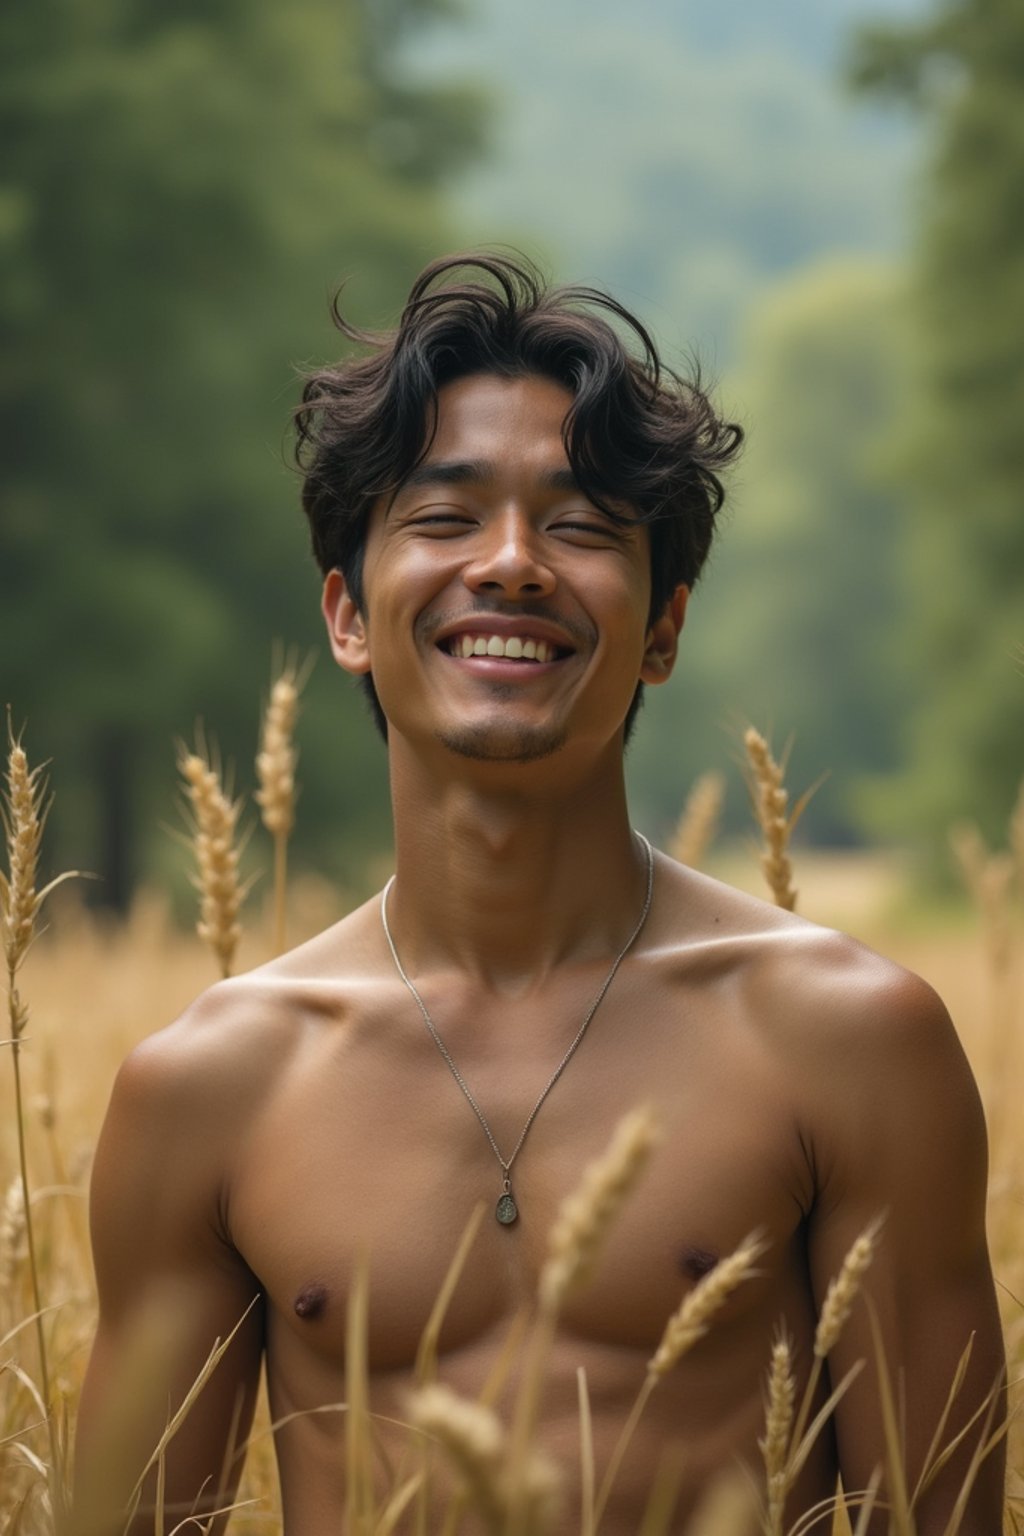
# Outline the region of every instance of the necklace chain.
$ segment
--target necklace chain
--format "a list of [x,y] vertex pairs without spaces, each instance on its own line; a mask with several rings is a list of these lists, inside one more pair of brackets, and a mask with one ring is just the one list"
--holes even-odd
[[537,1114],[574,1054],[611,985],[620,966],[642,931],[652,904],[654,863],[652,846],[642,833],[635,833],[645,848],[647,871],[645,898],[640,915],[626,942],[616,956],[600,988],[592,1001],[574,1038],[533,1106],[509,1158],[504,1159],[484,1114],[441,1037],[417,988],[403,967],[390,928],[387,911],[388,897],[396,878],[393,874],[385,885],[381,898],[381,916],[384,933],[398,974],[415,1001],[432,1038],[455,1080],[475,1114],[504,1174],[503,1191],[496,1210],[497,1220],[506,1225],[516,1220],[519,1211],[511,1194],[511,1170]]

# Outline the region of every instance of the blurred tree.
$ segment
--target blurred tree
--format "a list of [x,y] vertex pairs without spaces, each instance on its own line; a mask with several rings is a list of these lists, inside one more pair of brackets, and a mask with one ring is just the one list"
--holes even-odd
[[[698,588],[684,635],[677,680],[650,695],[631,764],[638,792],[664,824],[677,814],[682,791],[695,774],[737,752],[742,722],[773,730],[777,750],[794,737],[791,783],[804,788],[826,770],[831,778],[809,807],[805,829],[818,842],[847,844],[864,836],[858,793],[861,782],[892,771],[899,757],[898,727],[909,696],[909,678],[893,645],[906,555],[894,495],[886,489],[878,447],[902,409],[905,390],[905,339],[900,319],[904,284],[890,265],[864,258],[818,264],[772,289],[755,309],[743,349],[744,363],[728,384],[728,406],[748,427],[748,443],[732,482],[732,503],[708,575]],[[732,739],[695,740],[694,719],[717,719]],[[726,823],[735,830],[748,826],[746,796],[730,795]]]
[[[172,820],[172,736],[204,715],[229,756],[246,760],[255,743],[260,691],[268,682],[272,639],[315,644],[317,584],[284,451],[295,358],[338,349],[326,322],[327,296],[340,277],[355,272],[357,317],[376,322],[391,312],[422,262],[452,242],[439,197],[442,178],[480,145],[481,104],[471,90],[408,85],[397,62],[406,35],[449,7],[445,0],[202,0],[164,9],[126,0],[83,6],[68,0],[39,0],[0,17],[0,138],[6,148],[0,194],[0,375],[6,482],[0,549],[2,696],[31,721],[32,754],[59,758],[53,858],[98,870],[104,899],[122,906],[160,818]],[[322,848],[379,834],[385,801],[378,751],[354,697],[320,667],[308,701],[304,764],[306,839]]]
[[923,202],[914,312],[920,375],[919,408],[899,433],[902,476],[910,502],[913,593],[902,638],[921,690],[908,726],[909,781],[895,785],[889,815],[943,840],[948,823],[967,814],[977,819],[992,836],[1002,836],[1020,777],[1024,684],[1014,658],[1024,637],[1024,202],[1024,9],[1017,0],[945,0],[928,21],[900,28],[876,27],[861,33],[853,64],[854,79],[863,87],[910,103],[930,119],[936,146]]

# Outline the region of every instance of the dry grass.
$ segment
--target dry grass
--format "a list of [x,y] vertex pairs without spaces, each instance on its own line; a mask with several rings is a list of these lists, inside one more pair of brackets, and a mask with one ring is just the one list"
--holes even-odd
[[[69,1439],[96,1314],[83,1219],[89,1156],[117,1064],[137,1040],[181,1009],[208,980],[202,950],[172,927],[164,903],[146,895],[120,927],[89,916],[66,897],[49,933],[29,953],[38,835],[26,826],[26,783],[41,831],[44,807],[41,781],[20,761],[8,790],[8,833],[18,841],[4,890],[12,1038],[25,1053],[16,1114],[0,1121],[0,1532],[4,1536],[53,1536],[66,1489]],[[642,1169],[657,1132],[647,1115],[637,1111],[567,1201],[553,1232],[533,1317],[521,1319],[478,1402],[457,1398],[438,1382],[437,1344],[443,1318],[481,1220],[475,1212],[425,1333],[409,1408],[409,1449],[390,1489],[381,1492],[368,1472],[372,1438],[365,1349],[368,1294],[362,1283],[350,1297],[346,1432],[351,1473],[346,1528],[356,1536],[387,1536],[412,1511],[423,1530],[432,1471],[440,1457],[454,1492],[442,1536],[454,1536],[468,1508],[497,1536],[549,1530],[558,1508],[557,1474],[534,1447],[533,1432],[553,1321],[563,1300],[592,1274],[604,1236]],[[1018,1070],[1019,998],[1007,996],[998,1013],[976,1003],[994,968],[992,940],[967,929],[940,937],[871,934],[876,943],[929,978],[946,997],[984,1088],[990,1116],[1004,1128],[993,1163],[990,1232],[1013,1383],[1024,1367],[1024,1256],[1024,1123],[1012,1111]],[[779,1337],[767,1361],[762,1485],[753,1504],[749,1486],[727,1481],[711,1490],[691,1527],[692,1536],[762,1531],[771,1536],[804,1529],[786,1504],[793,1483],[847,1378],[811,1419],[809,1383],[798,1400],[790,1344]],[[585,1375],[579,1381],[583,1490],[581,1536],[595,1536],[633,1432],[656,1385],[710,1326],[733,1290],[755,1270],[761,1249],[753,1237],[697,1284],[670,1319],[613,1456],[602,1466],[595,1464]],[[259,1412],[231,1530],[252,1535],[279,1530],[276,1476],[265,1406]],[[910,1536],[913,1504],[944,1457],[941,1424],[917,1487],[898,1490],[899,1410],[892,1402],[892,1463],[863,1506],[834,1528],[860,1536],[875,1498],[893,1499],[895,1536]],[[872,1256],[878,1231],[870,1228],[852,1247],[823,1304],[811,1372],[822,1371]],[[670,1528],[683,1472],[669,1457],[653,1483],[647,1509],[636,1513],[641,1536],[663,1536]],[[294,889],[290,905],[295,938],[317,930],[338,914],[323,898]],[[1011,1424],[1008,1532],[1020,1517],[1022,1453],[1020,1425]],[[242,965],[274,950],[274,916],[231,950]],[[525,1364],[512,1417],[505,1425],[492,1412],[517,1353]],[[1004,891],[999,921],[1009,925],[1010,955],[1019,947],[1019,914]],[[149,1451],[157,1466],[166,1450],[167,1436]],[[779,890],[796,889],[789,864]],[[1003,1064],[998,1076],[983,1069],[996,1058]]]

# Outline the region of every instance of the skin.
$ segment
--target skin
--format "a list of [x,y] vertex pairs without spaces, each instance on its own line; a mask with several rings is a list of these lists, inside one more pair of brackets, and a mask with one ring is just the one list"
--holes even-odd
[[[757,1276],[734,1295],[711,1330],[653,1395],[601,1530],[631,1536],[668,1443],[686,1447],[679,1527],[715,1474],[741,1460],[758,1465],[766,1362],[780,1324],[791,1339],[802,1384],[826,1287],[861,1230],[885,1211],[884,1235],[818,1395],[860,1359],[868,1362],[816,1444],[786,1509],[789,1519],[835,1488],[864,1489],[884,1453],[867,1295],[871,1297],[903,1413],[912,1488],[965,1344],[975,1341],[951,1433],[997,1383],[1004,1361],[984,1234],[985,1134],[977,1092],[946,1011],[926,983],[855,943],[658,857],[651,914],[571,1063],[533,1124],[513,1172],[520,1222],[504,1229],[487,1215],[456,1291],[440,1341],[440,1379],[466,1395],[478,1394],[538,1276],[555,1210],[627,1109],[647,1101],[660,1117],[664,1137],[610,1237],[592,1286],[565,1307],[542,1404],[540,1438],[567,1472],[566,1531],[578,1528],[576,1367],[586,1367],[599,1468],[608,1455],[669,1315],[703,1272],[756,1228],[770,1243]],[[642,527],[618,528],[566,482],[561,427],[571,397],[552,381],[474,376],[445,386],[427,471],[374,511],[368,537],[362,614],[337,571],[326,578],[323,605],[334,656],[349,674],[371,672],[387,717],[397,861],[389,914],[401,957],[506,1154],[635,922],[644,899],[644,861],[627,819],[621,727],[638,679],[655,686],[671,675],[686,607],[684,587],[651,623],[649,553]],[[287,1536],[336,1531],[344,1503],[343,1419],[320,1408],[344,1399],[345,1300],[362,1257],[370,1272],[369,1369],[374,1410],[402,1418],[420,1334],[471,1211],[500,1194],[501,1170],[391,963],[375,899],[287,957],[209,991],[177,1023],[144,1041],[121,1068],[98,1152],[92,1206],[101,1320],[81,1405],[80,1487],[99,1456],[108,1406],[140,1306],[170,1280],[189,1286],[173,1368],[143,1429],[157,1428],[193,1379],[212,1343],[256,1303],[170,1450],[167,1497],[188,1508],[204,1478],[218,1481],[232,1414],[243,1438],[264,1350],[274,1418],[297,1414],[276,1435]],[[463,632],[544,637],[560,648],[552,663],[451,656],[446,642]],[[939,1536],[970,1457],[958,1453],[916,1509],[919,1536]],[[1003,1466],[997,1451],[981,1467],[962,1531],[998,1530]]]

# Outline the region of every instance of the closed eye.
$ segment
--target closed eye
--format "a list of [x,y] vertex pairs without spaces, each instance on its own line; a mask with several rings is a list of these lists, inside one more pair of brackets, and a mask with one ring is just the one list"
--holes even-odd
[[609,542],[620,542],[622,537],[618,527],[606,520],[582,519],[564,519],[553,525],[551,531],[556,534],[570,533],[574,535],[583,535]]
[[473,526],[474,520],[462,512],[457,511],[435,510],[408,520],[408,526],[416,528],[422,527],[433,528],[447,528],[457,530]]

